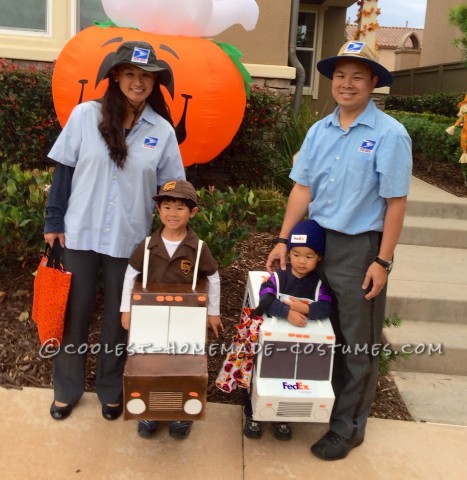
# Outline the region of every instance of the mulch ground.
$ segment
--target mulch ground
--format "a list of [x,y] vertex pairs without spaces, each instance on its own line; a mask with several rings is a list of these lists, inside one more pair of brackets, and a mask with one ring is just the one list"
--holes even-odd
[[413,174],[418,178],[442,189],[458,197],[467,197],[467,177],[464,179],[459,163],[433,162],[429,162],[420,155],[415,154],[413,165]]

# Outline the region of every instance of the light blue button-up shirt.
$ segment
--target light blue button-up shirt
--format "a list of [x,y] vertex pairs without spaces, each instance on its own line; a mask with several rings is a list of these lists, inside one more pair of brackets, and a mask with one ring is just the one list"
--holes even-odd
[[127,136],[128,156],[123,169],[119,169],[109,156],[108,149],[98,129],[98,124],[101,119],[101,107],[99,103],[91,101],[79,105],[74,109],[68,121],[49,154],[50,158],[65,165],[75,168],[72,180],[71,192],[65,216],[65,240],[67,248],[79,250],[89,250],[119,258],[128,258],[136,247],[150,230],[155,202],[151,199],[157,192],[157,186],[171,179],[185,179],[185,174],[174,130],[170,124],[146,105],[138,122]]
[[322,227],[352,235],[370,231],[382,231],[386,207],[385,198],[406,196],[409,192],[412,164],[411,140],[405,128],[393,118],[379,110],[371,99],[366,108],[346,131],[341,128],[339,120],[339,107],[330,115],[313,125],[308,132],[291,172],[290,178],[299,184],[311,187],[312,199],[309,205],[309,217],[317,221]]

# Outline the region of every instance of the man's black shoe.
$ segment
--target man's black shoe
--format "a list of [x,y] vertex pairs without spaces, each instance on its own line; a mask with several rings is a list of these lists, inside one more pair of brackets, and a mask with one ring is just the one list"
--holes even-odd
[[364,439],[360,438],[351,440],[347,439],[332,431],[328,431],[319,441],[312,445],[311,450],[312,453],[319,458],[325,460],[337,460],[345,458],[352,449],[362,444]]

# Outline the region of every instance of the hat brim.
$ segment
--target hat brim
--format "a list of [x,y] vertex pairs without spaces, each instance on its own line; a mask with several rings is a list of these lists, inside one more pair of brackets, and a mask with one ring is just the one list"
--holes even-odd
[[197,198],[196,200],[191,197],[187,195],[179,194],[181,193],[172,194],[169,192],[164,192],[163,194],[159,194],[152,197],[153,200],[157,201],[161,199],[161,198],[170,197],[176,199],[181,199],[190,200],[195,203],[196,206],[197,204]]
[[393,76],[384,66],[372,60],[360,57],[348,55],[338,55],[340,56],[330,57],[322,60],[317,63],[317,68],[320,73],[326,77],[332,80],[336,65],[339,61],[350,60],[360,62],[366,64],[374,74],[378,76],[378,81],[375,86],[375,88],[383,87],[387,86],[388,87],[392,85],[393,81]]
[[157,66],[135,65],[134,63],[126,62],[121,62],[115,64],[111,66],[104,77],[105,78],[110,78],[111,72],[116,69],[123,65],[128,65],[135,66],[143,70],[148,72],[157,73],[157,76],[161,85],[168,86],[172,79],[171,74],[168,69],[161,67]]

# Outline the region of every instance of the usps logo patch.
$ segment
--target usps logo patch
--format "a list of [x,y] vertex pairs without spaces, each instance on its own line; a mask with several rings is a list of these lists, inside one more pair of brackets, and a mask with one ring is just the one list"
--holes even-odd
[[362,42],[352,41],[354,42],[350,42],[343,53],[350,53],[357,54],[361,53],[362,50],[364,46],[364,43]]
[[134,50],[131,60],[132,63],[147,64],[148,64],[149,59],[150,51],[151,50],[138,47],[135,47]]
[[158,143],[158,138],[156,137],[151,137],[147,136],[149,137],[145,137],[143,143],[143,148],[151,149],[155,149]]
[[294,244],[297,243],[306,243],[307,239],[307,235],[301,234],[295,234],[291,236],[291,240],[290,242]]
[[360,152],[371,154],[376,144],[376,141],[370,140],[364,140],[358,150]]

